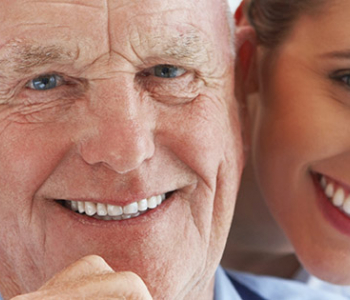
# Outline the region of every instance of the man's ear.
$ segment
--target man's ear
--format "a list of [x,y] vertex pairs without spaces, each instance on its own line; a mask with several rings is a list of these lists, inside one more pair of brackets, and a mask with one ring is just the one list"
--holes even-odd
[[249,23],[244,13],[247,7],[249,0],[243,0],[240,5],[237,9],[234,16],[236,24],[235,41],[235,49],[237,54],[236,61],[236,74],[240,76],[244,84],[248,89],[248,91],[256,91],[258,87],[257,84],[256,59],[257,41],[256,34],[254,29]]
[[[257,41],[255,31],[252,27],[248,25],[238,26],[236,30],[235,36],[235,42],[236,56],[235,65],[236,87],[240,89],[244,88],[244,92],[247,97],[249,93],[257,92],[259,87],[258,87],[257,52]],[[239,86],[236,84],[239,83]]]
[[245,17],[244,16],[244,11],[247,5],[247,0],[242,0],[240,4],[236,10],[234,16],[235,22],[237,26],[240,25],[247,25],[248,23]]
[[254,118],[254,109],[257,103],[253,103],[256,98],[251,96],[257,93],[259,89],[258,81],[257,58],[257,43],[255,31],[250,25],[245,24],[243,25],[238,25],[236,31],[235,44],[236,48],[235,75],[235,95],[241,109],[241,118],[245,151],[248,152],[250,146],[251,134]]

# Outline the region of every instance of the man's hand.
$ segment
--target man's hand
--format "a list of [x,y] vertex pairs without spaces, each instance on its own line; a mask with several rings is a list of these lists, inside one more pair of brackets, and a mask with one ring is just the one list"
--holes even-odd
[[11,300],[61,299],[59,300],[78,299],[83,299],[85,300],[92,299],[96,300],[101,299],[129,299],[150,300],[152,298],[146,286],[140,277],[131,272],[123,272],[117,273],[99,256],[92,255],[85,257],[74,263],[56,275],[37,291],[32,293],[17,296]]

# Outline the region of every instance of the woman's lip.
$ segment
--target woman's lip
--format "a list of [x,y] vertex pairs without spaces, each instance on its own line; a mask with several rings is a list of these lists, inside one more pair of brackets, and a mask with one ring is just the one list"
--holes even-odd
[[326,220],[338,231],[350,237],[350,217],[338,208],[334,206],[332,202],[328,199],[320,183],[320,178],[321,174],[314,174],[313,179],[317,197],[318,199],[317,203]]

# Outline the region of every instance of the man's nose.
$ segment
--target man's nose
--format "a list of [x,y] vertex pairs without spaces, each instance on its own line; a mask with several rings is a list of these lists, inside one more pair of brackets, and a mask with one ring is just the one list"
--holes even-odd
[[133,87],[126,85],[121,86],[119,80],[119,88],[112,89],[110,84],[104,89],[102,85],[91,100],[95,103],[91,108],[92,122],[82,138],[80,144],[80,153],[84,161],[91,165],[102,164],[120,174],[126,173],[138,168],[144,161],[149,159],[153,156],[155,149],[152,126],[152,113],[147,114],[145,106],[138,93],[133,91]]

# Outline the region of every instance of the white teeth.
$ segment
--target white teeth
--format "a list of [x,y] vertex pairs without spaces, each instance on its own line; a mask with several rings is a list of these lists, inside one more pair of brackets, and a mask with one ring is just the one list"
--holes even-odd
[[81,214],[85,212],[85,207],[84,202],[78,201],[78,209],[80,214],[81,212]]
[[148,199],[147,200],[148,204],[148,208],[151,209],[153,209],[157,207],[157,198],[153,196],[154,197],[152,197]]
[[149,209],[153,209],[160,205],[166,198],[165,194],[161,194],[163,195],[153,196],[147,199],[143,199],[137,202],[131,203],[123,207],[115,205],[99,203],[88,202],[78,201],[70,201],[67,203],[67,207],[74,211],[91,216],[97,219],[104,220],[121,220],[136,217],[147,211]]
[[162,196],[158,195],[159,196],[156,196],[157,205],[160,205],[162,202]]
[[71,209],[74,211],[78,211],[78,202],[74,201],[71,201]]
[[147,199],[144,199],[138,202],[138,211],[142,212],[147,210],[148,208],[148,206]]
[[334,193],[334,185],[332,183],[328,183],[326,187],[326,188],[325,192],[328,198],[329,198],[333,197]]
[[327,197],[336,208],[337,206],[340,210],[344,212],[350,216],[350,193],[336,183],[329,182],[329,179],[326,179],[323,175],[320,181],[320,182],[320,183]]
[[338,207],[341,207],[343,205],[344,201],[345,194],[343,189],[339,187],[335,193],[332,199],[333,204]]
[[97,214],[100,216],[107,216],[107,209],[106,205],[101,203],[97,203]]
[[108,212],[108,215],[111,216],[119,216],[123,214],[123,210],[121,206],[117,206],[108,204],[107,208]]
[[97,212],[96,204],[91,202],[85,202],[85,211],[87,215],[92,216]]
[[130,204],[123,207],[123,213],[126,214],[134,214],[138,212],[138,203],[136,202],[134,202]]
[[350,215],[350,194],[345,200],[344,204],[343,205],[343,209],[346,213]]
[[323,188],[324,190],[326,188],[327,184],[326,178],[323,176],[322,176],[320,181],[321,185]]

